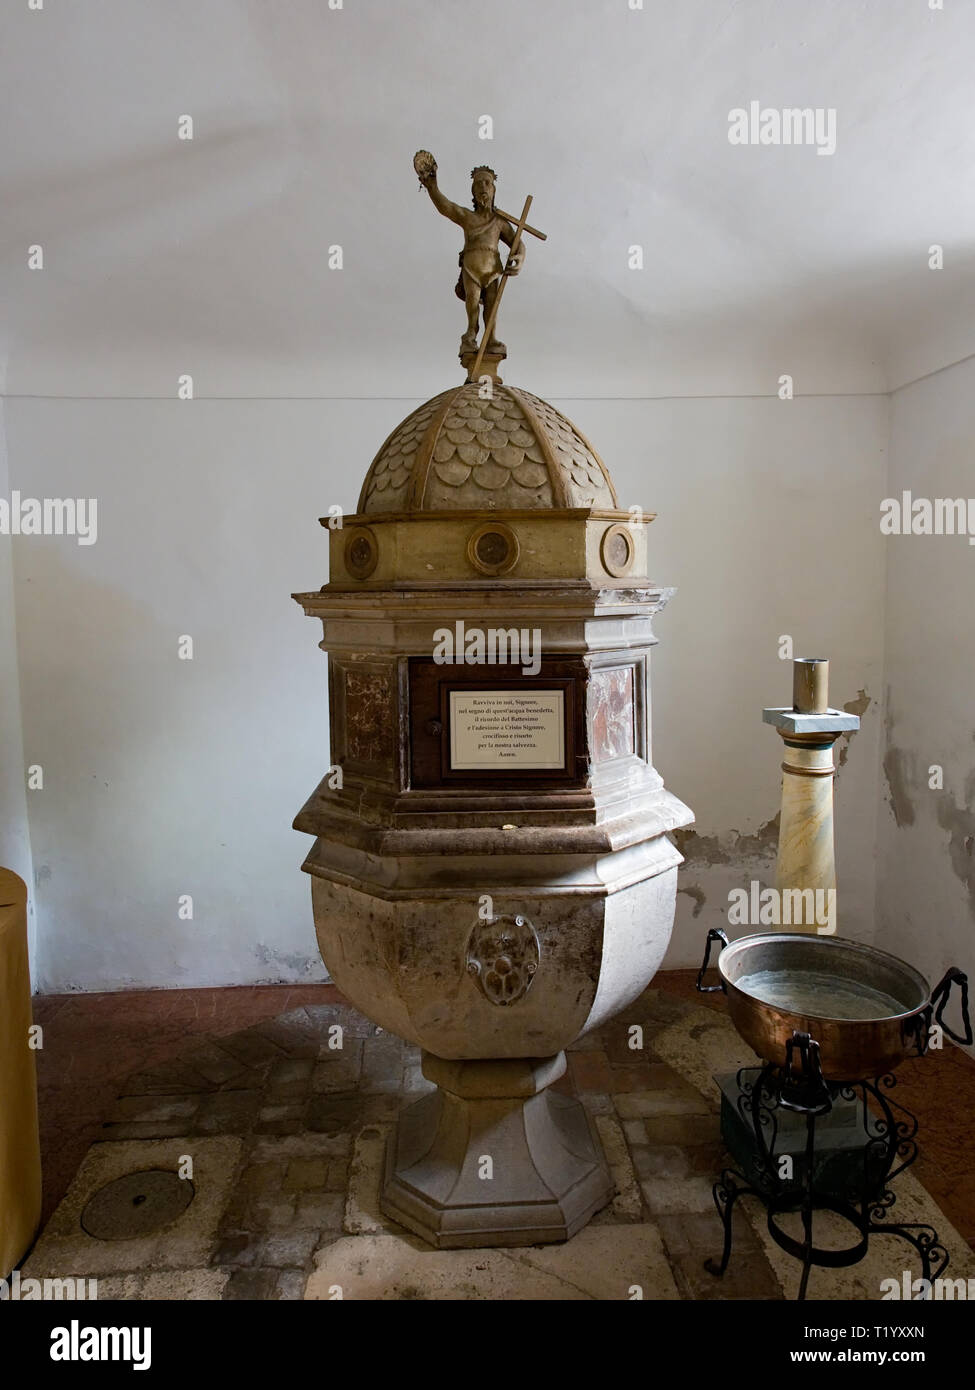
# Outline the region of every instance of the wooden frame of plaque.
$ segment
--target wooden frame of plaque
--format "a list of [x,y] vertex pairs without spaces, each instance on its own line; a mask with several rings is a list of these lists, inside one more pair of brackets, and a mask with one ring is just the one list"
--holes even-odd
[[[526,784],[541,786],[583,785],[588,765],[585,729],[585,683],[589,674],[581,658],[543,658],[537,676],[522,676],[516,665],[506,674],[498,666],[474,667],[463,664],[438,664],[427,658],[409,659],[411,771],[411,785],[418,788],[451,785],[461,782],[473,782],[480,786],[500,788]],[[493,692],[522,695],[535,691],[557,691],[562,693],[562,762],[559,768],[492,767],[486,768],[454,768],[451,764],[451,693]]]

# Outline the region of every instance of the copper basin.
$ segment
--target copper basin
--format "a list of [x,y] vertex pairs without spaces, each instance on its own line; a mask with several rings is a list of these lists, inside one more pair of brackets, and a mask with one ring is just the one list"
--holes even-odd
[[[877,1077],[895,1069],[908,1054],[924,1054],[933,1020],[958,1043],[972,1044],[966,975],[952,967],[932,993],[926,979],[905,961],[874,947],[840,937],[774,932],[747,935],[731,943],[722,931],[708,933],[707,949],[697,985],[703,993],[722,988],[727,993],[731,1018],[738,1032],[761,1059],[784,1065],[787,1046],[795,1032],[807,1034],[818,1043],[823,1076],[830,1081],[847,1081]],[[943,1021],[942,1014],[953,982],[960,985],[965,1033],[960,1037]],[[714,941],[725,942],[716,964],[722,983],[709,987],[702,985]]]

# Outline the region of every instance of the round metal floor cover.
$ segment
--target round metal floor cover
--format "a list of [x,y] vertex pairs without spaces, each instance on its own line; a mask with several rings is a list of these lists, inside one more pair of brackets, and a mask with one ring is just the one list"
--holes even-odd
[[151,1169],[126,1175],[109,1183],[98,1191],[87,1203],[81,1215],[81,1225],[88,1234],[100,1240],[119,1240],[132,1239],[152,1234],[172,1224],[187,1209],[195,1194],[192,1182],[169,1170]]

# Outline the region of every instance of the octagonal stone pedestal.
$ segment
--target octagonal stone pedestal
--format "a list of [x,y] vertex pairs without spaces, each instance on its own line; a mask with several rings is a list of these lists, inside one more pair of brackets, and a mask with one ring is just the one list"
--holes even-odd
[[[565,1069],[564,1048],[632,1004],[659,967],[671,935],[679,854],[663,831],[689,815],[656,781],[639,815],[597,824],[420,830],[357,829],[358,846],[338,842],[341,821],[317,808],[318,841],[307,859],[319,945],[336,985],[382,1027],[423,1049],[423,1073],[439,1090],[406,1108],[388,1154],[385,1211],[437,1247],[538,1244],[567,1239],[612,1197],[612,1184],[583,1108],[574,1099],[546,1089]],[[511,977],[521,971],[523,992],[507,1004],[472,971],[472,950],[494,956],[505,938]],[[489,923],[480,916],[485,898],[492,904]],[[503,924],[522,922],[520,934]],[[382,855],[394,844],[397,858]]]
[[571,1238],[613,1195],[613,1183],[592,1136],[585,1111],[576,1099],[545,1089],[565,1072],[565,1054],[541,1060],[447,1061],[425,1053],[422,1073],[439,1087],[403,1111],[396,1140],[388,1146],[382,1210],[438,1248],[533,1245]]

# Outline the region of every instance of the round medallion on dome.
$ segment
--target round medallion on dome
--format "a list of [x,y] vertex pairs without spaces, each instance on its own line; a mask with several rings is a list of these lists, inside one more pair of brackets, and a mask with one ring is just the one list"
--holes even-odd
[[612,577],[621,578],[628,574],[633,565],[635,552],[632,537],[627,525],[615,524],[607,528],[600,542],[600,554],[605,569]]
[[375,571],[378,561],[378,545],[374,532],[367,527],[360,526],[350,531],[346,537],[344,552],[345,565],[349,573],[359,580],[367,578]]
[[520,544],[513,530],[502,522],[491,520],[476,526],[469,536],[467,544],[467,556],[474,568],[484,575],[500,576],[512,570],[517,563],[520,551]]

